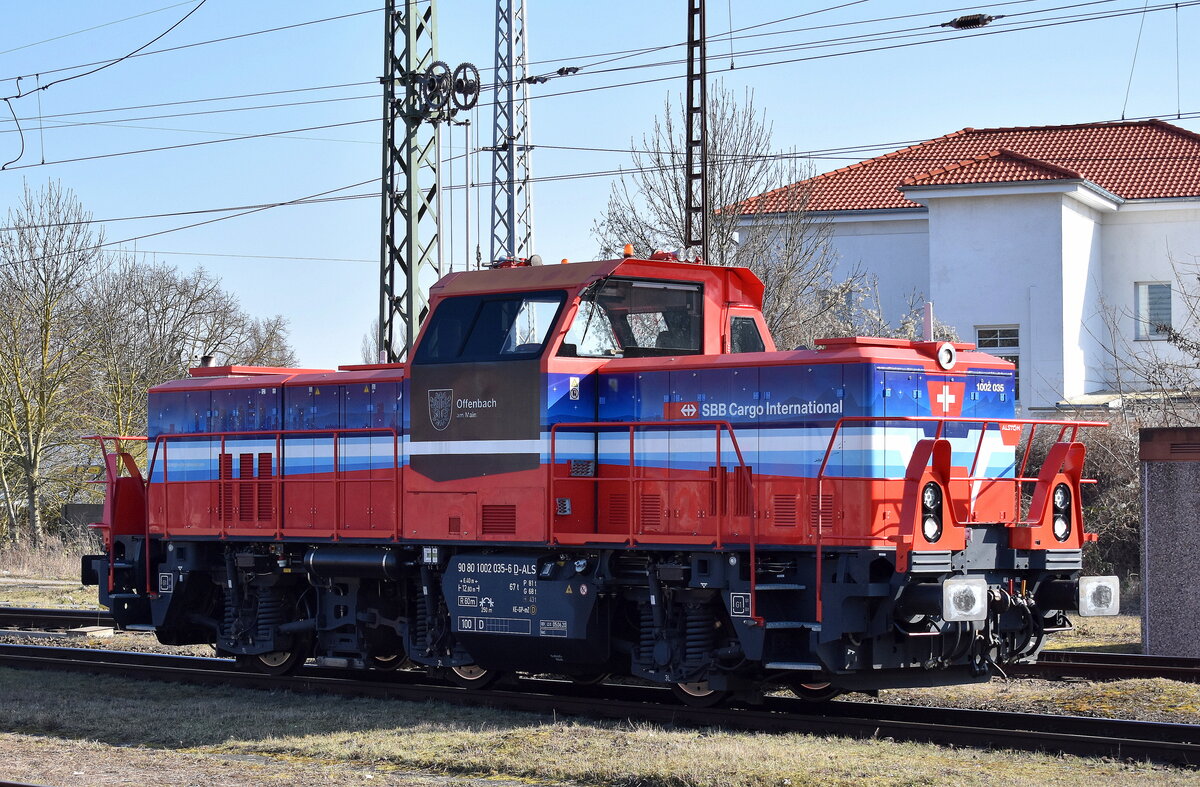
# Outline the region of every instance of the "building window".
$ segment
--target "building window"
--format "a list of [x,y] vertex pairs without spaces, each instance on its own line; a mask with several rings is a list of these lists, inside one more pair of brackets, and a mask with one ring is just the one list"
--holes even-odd
[[996,326],[994,327],[977,327],[976,332],[976,344],[979,349],[1007,361],[1011,362],[1014,366],[1014,386],[1013,399],[1019,401],[1020,363],[1020,351],[1019,330],[1018,326]]
[[1135,284],[1135,337],[1139,340],[1166,339],[1168,329],[1171,325],[1171,285],[1167,283],[1153,283],[1144,282]]

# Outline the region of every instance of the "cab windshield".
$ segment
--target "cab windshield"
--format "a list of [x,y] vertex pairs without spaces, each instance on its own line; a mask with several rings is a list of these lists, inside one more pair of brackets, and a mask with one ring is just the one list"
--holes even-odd
[[638,357],[700,354],[702,350],[702,285],[691,283],[611,278],[590,286],[582,296],[580,305],[559,353],[563,356],[592,357]]

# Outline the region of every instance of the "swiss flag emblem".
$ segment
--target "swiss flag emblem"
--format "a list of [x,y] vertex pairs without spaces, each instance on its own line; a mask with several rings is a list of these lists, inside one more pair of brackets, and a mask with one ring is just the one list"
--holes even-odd
[[675,402],[671,403],[664,403],[664,420],[683,419],[693,419],[699,416],[700,408],[698,402]]
[[929,391],[931,412],[933,416],[952,417],[960,417],[962,413],[963,403],[965,395],[966,381],[957,381],[945,380],[941,381],[927,381]]

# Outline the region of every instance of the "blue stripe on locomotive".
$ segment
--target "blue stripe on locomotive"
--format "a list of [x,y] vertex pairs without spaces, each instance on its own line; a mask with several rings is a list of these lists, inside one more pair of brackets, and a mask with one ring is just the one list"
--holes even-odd
[[[829,449],[826,475],[900,477],[917,440],[935,435],[938,421],[844,423],[831,450],[829,444],[836,422],[844,416],[941,417],[944,403],[929,395],[942,384],[941,398],[953,401],[950,385],[963,385],[961,411],[963,417],[1012,418],[1012,373],[980,370],[952,376],[928,373],[919,367],[883,367],[873,364],[818,364],[712,369],[675,369],[630,373],[602,373],[580,379],[578,400],[569,399],[570,375],[552,375],[547,385],[547,424],[587,420],[625,422],[676,421],[677,427],[647,427],[636,434],[636,461],[640,466],[703,471],[717,463],[715,432],[711,427],[689,428],[677,409],[688,402],[696,405],[696,419],[728,421],[732,426],[745,462],[759,474],[815,478]],[[1013,475],[1013,450],[1004,446],[996,426],[988,428],[976,473],[997,477]],[[970,468],[979,442],[979,423],[946,423],[942,434],[951,440],[954,464]],[[626,430],[600,431],[598,460],[618,466],[628,464],[628,438]],[[568,452],[566,437],[576,431],[560,431],[557,458],[591,458],[585,441],[572,441],[581,453]],[[723,436],[720,462],[728,468],[738,464],[731,440]]]

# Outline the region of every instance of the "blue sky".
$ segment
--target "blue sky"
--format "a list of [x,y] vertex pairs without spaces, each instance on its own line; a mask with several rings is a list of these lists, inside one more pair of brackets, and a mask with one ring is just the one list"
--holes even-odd
[[[210,0],[146,52],[233,36],[243,37],[133,58],[31,95],[31,88],[90,70],[74,67],[120,57],[156,37],[196,6],[195,0],[48,0],[5,5],[5,36],[0,45],[0,91],[27,94],[10,102],[23,127],[24,154],[0,174],[0,206],[13,206],[25,179],[33,186],[55,178],[74,191],[98,220],[282,202],[371,181],[330,195],[362,198],[283,207],[129,242],[124,247],[185,269],[201,264],[220,277],[252,313],[286,315],[300,362],[313,368],[358,362],[361,338],[378,310],[380,77],[383,65],[383,6],[370,0],[339,2]],[[923,0],[801,3],[778,0],[708,0],[710,77],[739,92],[750,87],[773,127],[779,150],[824,151],[810,160],[818,173],[959,128],[1092,122],[1154,115],[1200,132],[1200,51],[1191,45],[1200,30],[1200,4],[1185,2],[1031,0],[974,5]],[[606,202],[612,177],[555,177],[612,171],[627,163],[630,141],[649,131],[666,98],[683,91],[683,46],[687,5],[683,0],[527,1],[530,58],[538,74],[578,65],[581,73],[532,88],[534,176],[534,202],[537,250],[547,260],[594,258],[597,249],[589,229]],[[438,0],[439,58],[452,64],[474,61],[488,84],[494,53],[494,5],[480,0]],[[106,239],[119,241],[230,214],[202,214],[104,222]],[[444,206],[456,264],[463,264],[462,198]],[[0,105],[0,160],[18,158],[22,136]],[[954,31],[936,26],[957,16],[979,12],[1007,16],[978,31]],[[492,122],[486,94],[473,124],[487,146]],[[353,16],[256,35],[246,34],[345,14]],[[462,154],[462,130],[454,130],[445,156]],[[457,161],[446,185],[462,184],[462,161]],[[482,193],[478,204],[487,210],[491,193]],[[179,145],[191,147],[115,155]]]

